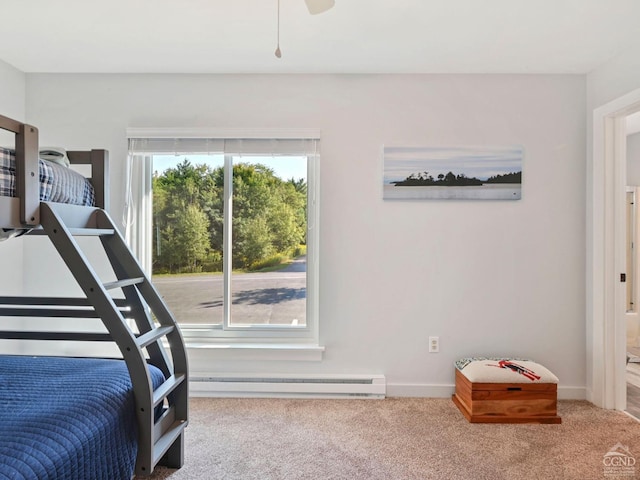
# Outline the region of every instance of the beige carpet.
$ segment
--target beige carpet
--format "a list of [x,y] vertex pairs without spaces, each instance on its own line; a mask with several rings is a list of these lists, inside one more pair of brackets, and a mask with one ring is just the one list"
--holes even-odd
[[584,401],[559,401],[559,412],[564,422],[560,425],[506,425],[468,424],[449,399],[322,400],[266,399],[210,399],[196,398],[191,400],[191,422],[186,431],[185,465],[180,471],[158,467],[151,479],[300,480],[330,480],[334,479],[363,480],[422,480],[433,479],[504,480],[528,480],[543,479],[584,480],[604,478],[603,456],[619,443],[627,447],[637,460],[635,476],[617,478],[640,478],[640,424],[624,413],[599,409]]

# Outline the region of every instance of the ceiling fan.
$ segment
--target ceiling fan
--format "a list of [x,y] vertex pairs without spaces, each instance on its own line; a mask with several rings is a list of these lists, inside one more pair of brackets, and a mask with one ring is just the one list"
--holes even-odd
[[[310,14],[314,15],[322,13],[330,9],[335,6],[335,0],[305,0],[305,2]],[[280,59],[282,55],[281,53],[279,41],[280,25],[280,0],[278,0],[278,12],[277,33],[278,31],[277,40],[277,47],[275,51],[275,56]]]
[[317,14],[322,13],[332,8],[335,4],[335,0],[305,0],[309,13],[313,15]]

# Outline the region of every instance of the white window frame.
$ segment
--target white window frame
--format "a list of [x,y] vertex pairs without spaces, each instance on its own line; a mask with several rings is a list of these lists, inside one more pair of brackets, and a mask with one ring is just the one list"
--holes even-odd
[[[241,140],[314,140],[316,145],[315,152],[307,154],[307,263],[306,296],[306,321],[304,326],[256,325],[229,325],[231,303],[230,278],[230,255],[224,255],[225,283],[224,287],[225,295],[223,325],[196,325],[181,324],[181,330],[189,347],[211,348],[235,345],[245,349],[253,344],[259,348],[281,347],[296,350],[305,345],[310,345],[320,353],[324,348],[318,346],[319,334],[319,182],[319,131],[310,129],[283,130],[263,129],[259,130],[211,129],[163,129],[129,128],[126,133],[130,143],[128,160],[126,201],[123,222],[126,228],[126,237],[135,255],[142,260],[142,266],[151,275],[150,254],[152,244],[151,225],[152,217],[149,213],[152,195],[150,178],[152,155],[137,153],[131,148],[132,142],[148,139],[177,139],[175,153],[180,154],[179,139]],[[231,242],[231,213],[232,181],[232,155],[225,153],[225,242],[224,251],[228,252],[227,242]],[[265,151],[265,156],[274,153]]]

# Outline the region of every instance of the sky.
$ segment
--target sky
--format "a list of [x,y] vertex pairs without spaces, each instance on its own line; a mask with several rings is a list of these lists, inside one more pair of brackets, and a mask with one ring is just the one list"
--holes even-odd
[[[281,156],[271,157],[262,157],[253,156],[249,157],[238,158],[238,162],[259,163],[271,168],[278,177],[286,181],[292,178],[297,180],[302,179],[307,180],[307,161],[306,157]],[[190,161],[192,165],[206,164],[215,168],[223,165],[224,161],[223,155],[153,155],[153,172],[163,173],[167,168],[171,168],[180,163],[186,159]]]
[[481,146],[399,147],[384,147],[384,184],[405,179],[411,174],[427,172],[435,179],[441,174],[445,175],[450,171],[457,175],[463,173],[468,177],[473,177],[484,180],[494,175],[522,171],[522,163],[524,152],[522,147],[510,145],[493,147]]

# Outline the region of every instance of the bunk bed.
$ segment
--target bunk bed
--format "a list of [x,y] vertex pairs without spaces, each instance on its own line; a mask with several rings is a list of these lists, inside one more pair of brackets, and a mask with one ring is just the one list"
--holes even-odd
[[[56,169],[63,178],[70,172],[39,158],[38,130],[34,127],[0,115],[0,128],[15,133],[15,149],[0,152],[8,167],[0,173],[0,239],[21,235],[47,235],[83,292],[85,297],[0,296],[0,339],[4,341],[36,340],[47,341],[115,342],[121,355],[119,359],[0,355],[0,478],[69,479],[127,479],[151,474],[157,464],[180,469],[184,460],[184,430],[188,423],[188,366],[184,341],[174,318],[127,246],[105,209],[108,204],[108,153],[104,150],[66,152],[70,163],[91,165],[91,174],[87,181],[89,193],[81,186],[82,195],[55,195]],[[117,280],[108,282],[102,281],[75,239],[79,236],[98,237]],[[68,318],[101,319],[104,331],[60,331]],[[44,318],[51,327],[41,330],[9,328],[1,321],[5,318]]]

